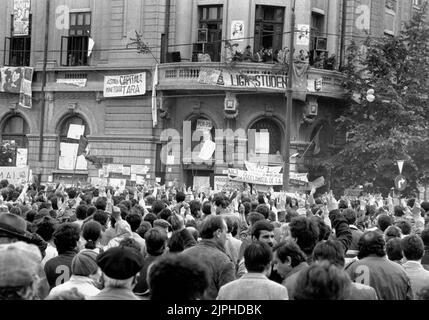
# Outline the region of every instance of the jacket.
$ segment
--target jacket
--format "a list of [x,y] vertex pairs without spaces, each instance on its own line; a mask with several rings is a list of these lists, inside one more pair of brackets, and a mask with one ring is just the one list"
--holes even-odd
[[94,296],[90,297],[88,297],[88,300],[140,300],[131,290],[124,288],[114,288],[108,287],[103,289],[100,293]]
[[411,281],[411,286],[416,299],[422,289],[429,286],[429,271],[425,270],[421,263],[417,261],[408,261],[402,264],[402,265]]
[[60,285],[55,287],[51,290],[50,295],[55,295],[72,289],[73,288],[77,288],[78,292],[87,297],[97,295],[100,291],[94,284],[93,280],[88,277],[72,275],[70,280]]
[[217,300],[288,300],[288,294],[287,289],[283,286],[270,280],[264,275],[260,273],[247,273],[240,279],[231,282],[222,287],[221,288],[218,295]]
[[203,239],[194,247],[186,249],[183,254],[195,258],[203,263],[208,268],[209,276],[209,286],[205,293],[204,298],[206,300],[215,300],[221,287],[235,279],[235,269],[234,264],[225,252],[224,248],[213,240],[209,239]]

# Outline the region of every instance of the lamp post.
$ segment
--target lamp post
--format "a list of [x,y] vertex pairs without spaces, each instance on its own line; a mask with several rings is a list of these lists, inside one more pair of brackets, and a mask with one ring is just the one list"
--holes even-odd
[[285,161],[283,176],[283,187],[284,191],[289,191],[290,187],[290,162],[291,158],[290,154],[291,132],[291,123],[293,103],[292,99],[293,93],[293,67],[295,32],[295,22],[296,18],[295,11],[296,0],[294,0],[291,9],[291,23],[290,28],[291,32],[290,36],[289,57],[289,63],[288,78],[286,94],[287,102],[286,115],[285,136],[285,140],[286,144],[285,146],[284,163]]

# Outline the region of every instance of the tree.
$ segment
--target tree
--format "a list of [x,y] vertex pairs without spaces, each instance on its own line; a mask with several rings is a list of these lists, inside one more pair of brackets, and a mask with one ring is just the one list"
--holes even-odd
[[[427,3],[416,13],[411,21],[405,25],[403,32],[397,37],[367,38],[361,47],[354,43],[348,49],[348,59],[344,70],[345,76],[344,85],[348,92],[346,107],[336,121],[338,131],[346,135],[345,145],[334,147],[333,156],[323,164],[331,170],[333,183],[345,187],[357,185],[371,184],[378,191],[387,194],[393,185],[394,178],[398,175],[397,160],[405,160],[404,174],[411,184],[406,193],[413,193],[419,183],[429,183],[429,101],[427,95],[429,91],[429,28],[427,22]],[[368,98],[374,92],[375,98]]]

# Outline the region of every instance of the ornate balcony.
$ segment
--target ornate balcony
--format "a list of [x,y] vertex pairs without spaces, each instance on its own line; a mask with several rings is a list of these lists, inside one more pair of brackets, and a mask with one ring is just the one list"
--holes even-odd
[[[287,71],[279,65],[259,63],[236,63],[232,65],[224,63],[214,62],[208,63],[187,62],[171,63],[160,65],[159,72],[159,90],[230,90],[235,91],[280,92],[286,92],[287,75]],[[343,98],[345,92],[342,86],[342,76],[341,72],[318,69],[310,67],[308,73],[309,84],[313,81],[318,80],[322,80],[322,89],[319,91],[308,91],[309,95],[321,96],[339,99]],[[207,81],[206,79],[217,79],[221,72],[221,83]],[[200,77],[202,71],[205,77]]]

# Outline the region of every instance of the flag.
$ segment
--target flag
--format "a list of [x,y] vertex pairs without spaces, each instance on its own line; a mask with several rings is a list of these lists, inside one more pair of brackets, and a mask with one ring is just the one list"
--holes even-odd
[[83,136],[81,136],[79,142],[78,151],[77,156],[85,155],[87,152],[86,150],[88,146],[88,139]]
[[159,81],[158,78],[158,64],[156,64],[155,70],[153,74],[152,96],[152,111],[153,125],[154,129],[156,127],[158,123],[157,114],[157,92],[156,92]]
[[315,148],[313,154],[314,155],[316,155],[320,153],[321,152],[320,141],[320,133],[323,128],[323,125],[319,130],[314,138]]

